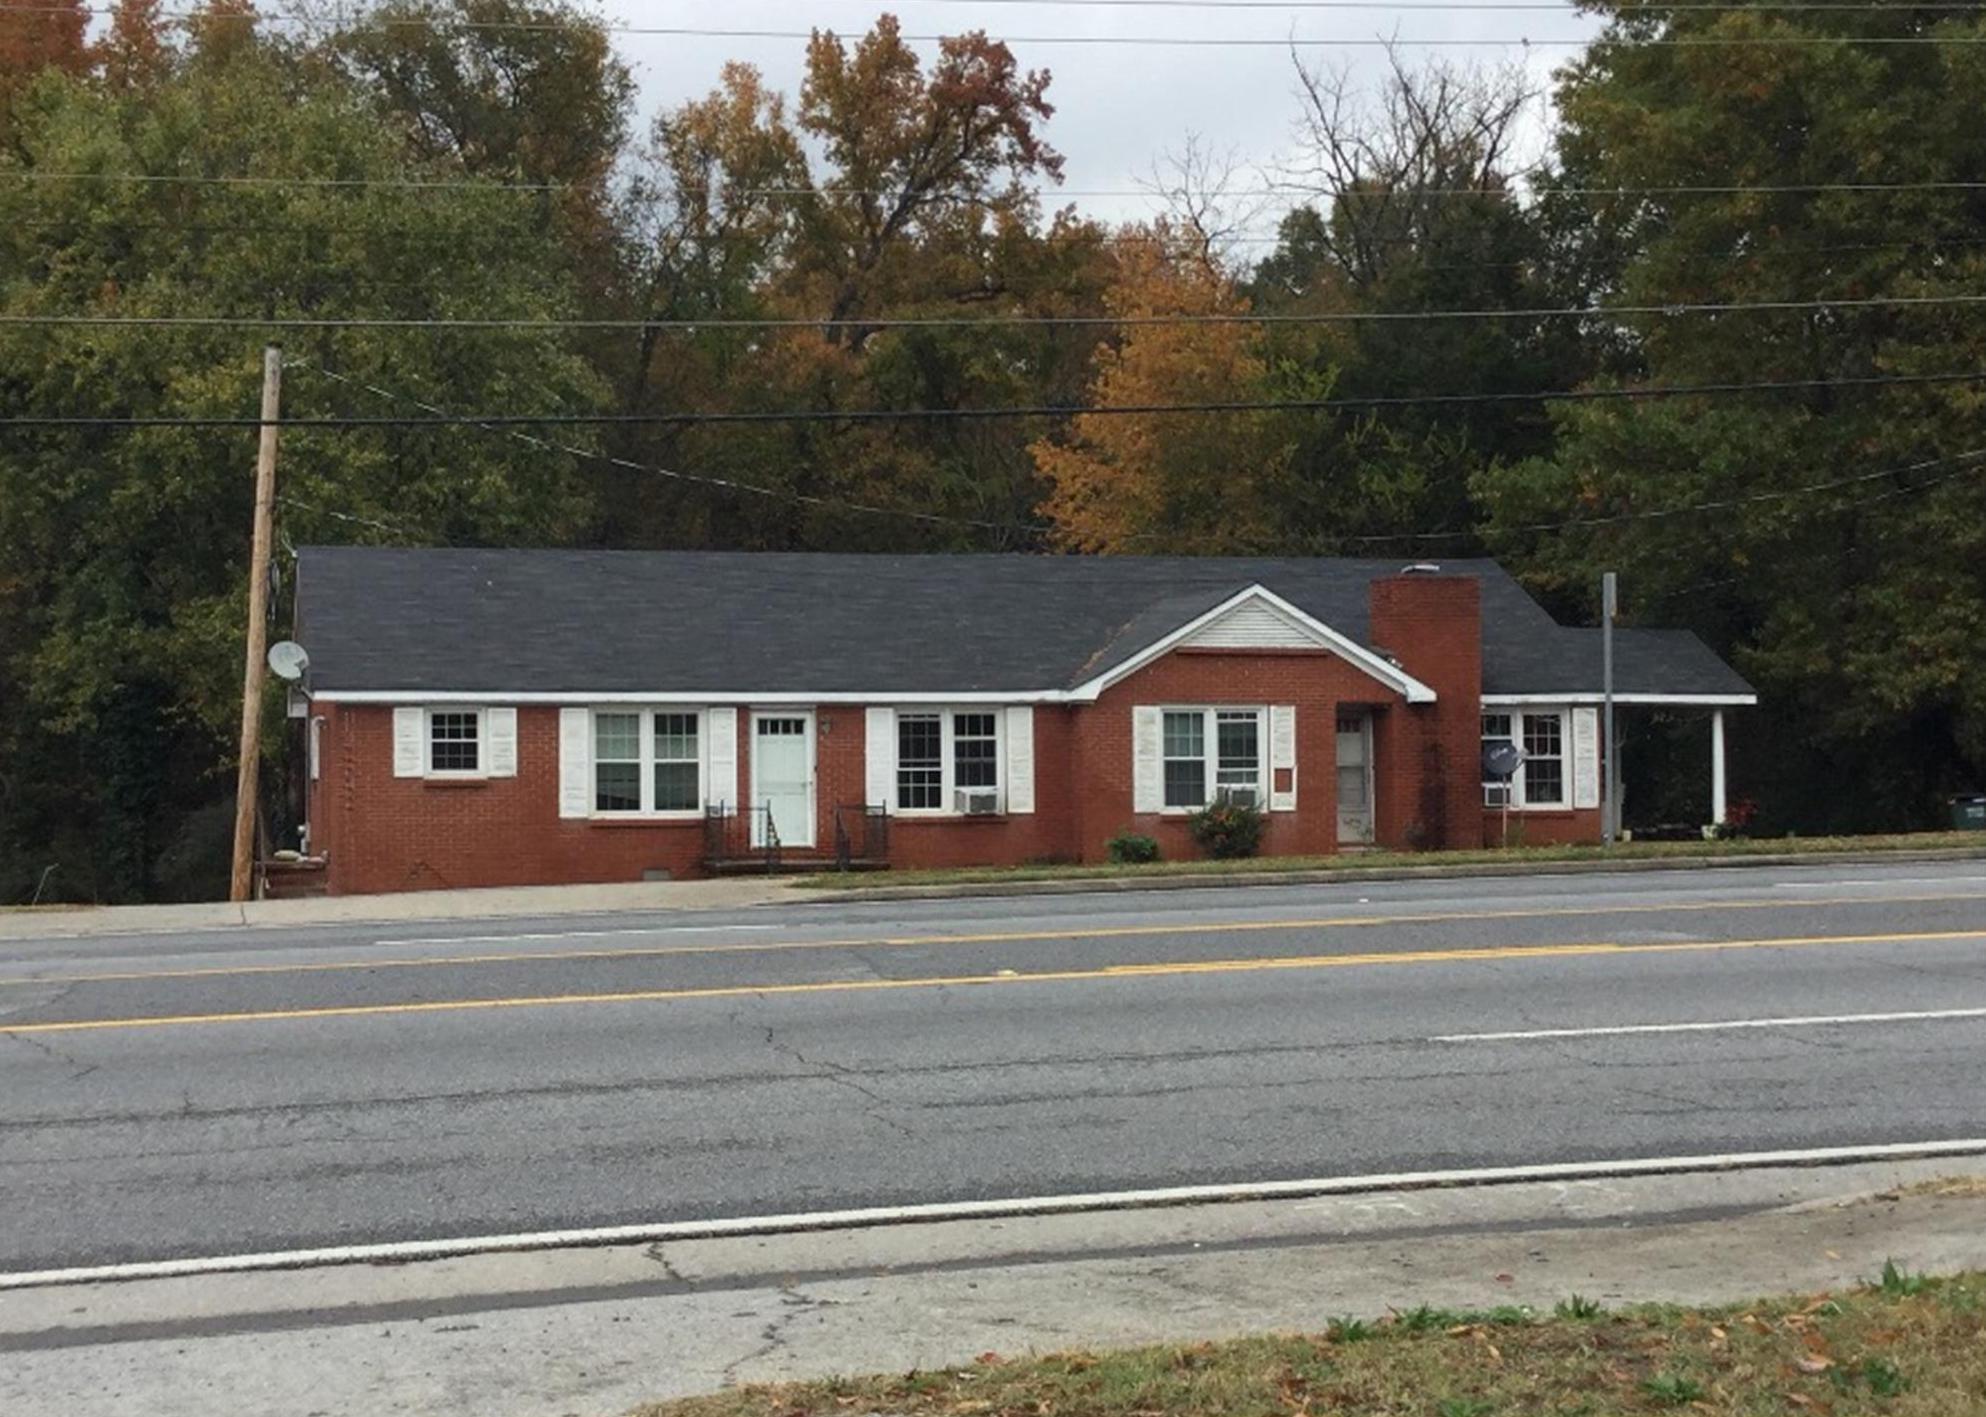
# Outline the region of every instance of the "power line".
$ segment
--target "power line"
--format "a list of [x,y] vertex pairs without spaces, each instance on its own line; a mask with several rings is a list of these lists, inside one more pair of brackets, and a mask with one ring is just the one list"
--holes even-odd
[[1047,528],[1020,523],[1001,523],[835,498],[644,463],[507,429],[503,426],[511,420],[453,415],[435,405],[320,366],[297,364],[290,366],[318,374],[381,398],[409,404],[430,415],[427,420],[379,420],[372,426],[419,425],[423,423],[470,424],[548,452],[555,452],[625,470],[640,472],[669,480],[713,487],[730,492],[867,515],[899,518],[929,525],[948,525],[980,530],[1037,534]]
[[[1791,499],[1959,464],[1951,473],[1911,488],[1893,489],[1851,506],[1870,504],[1944,482],[1980,468],[1986,457],[1986,448],[1976,448],[1953,454],[1824,481],[1677,506],[1513,526],[1487,526],[1468,532],[1407,533],[1370,539],[1375,540],[1434,541],[1470,537],[1549,534],[1581,528],[1607,526],[1734,510],[1763,503]],[[1830,511],[1846,510],[1845,505],[1826,509]]]
[[[344,189],[389,189],[541,194],[571,190],[569,184],[456,178],[344,178],[291,175],[103,172],[0,166],[0,180],[43,182],[123,182],[154,185],[202,185],[257,188]],[[1779,184],[1767,183],[1686,184],[1663,186],[1561,186],[1548,188],[1538,195],[1598,198],[1853,194],[1882,195],[1923,192],[1968,193],[1986,191],[1986,180],[1846,181]],[[1515,188],[1491,185],[1381,189],[1337,194],[1299,181],[1225,190],[1217,195],[1233,201],[1295,197],[1380,201],[1396,198],[1467,199],[1515,197]],[[728,201],[741,198],[826,199],[850,197],[890,200],[906,195],[899,189],[832,185],[723,187],[720,194]],[[1022,195],[1068,199],[1160,198],[1165,194],[1152,186],[1126,188],[1050,188]],[[1013,199],[1005,195],[938,193],[920,199],[932,204],[1006,208]]]
[[1671,316],[1927,307],[1971,307],[1986,303],[1986,293],[1730,302],[1691,302],[1579,307],[1532,307],[1391,311],[1270,312],[1152,315],[997,315],[905,317],[638,318],[237,316],[214,315],[0,314],[0,326],[53,327],[64,326],[272,330],[281,329],[428,329],[537,332],[569,330],[618,331],[825,330],[848,328],[883,330],[984,327],[1122,328],[1156,326],[1294,326],[1458,320],[1502,320],[1564,318],[1605,320],[1628,316]]
[[[1001,35],[996,38],[1009,46],[1144,47],[1272,49],[1341,48],[1585,48],[1594,42],[1591,38],[1518,37],[1281,37],[1130,35]],[[1986,35],[1922,36],[1884,36],[1787,34],[1746,36],[1634,39],[1634,48],[1719,49],[1869,45],[1885,47],[1974,46],[1986,44]],[[642,27],[635,34],[680,38],[796,42],[811,42],[816,32],[746,28]],[[957,37],[940,34],[906,34],[899,37],[908,43],[938,43]]]
[[[1544,3],[1540,0],[906,0],[916,4],[1058,8],[1331,11],[1524,12],[1565,13],[1578,7],[1570,3]],[[1671,4],[1650,0],[1631,0],[1619,7],[1623,16],[1641,13],[1657,17],[1672,13],[1819,12],[1966,12],[1978,9],[1977,3],[1957,3],[1953,0],[1932,0],[1928,3],[1895,3],[1890,0],[1788,0],[1719,0],[1715,4],[1692,0]]]
[[[1986,247],[1986,236],[1926,236],[1888,241],[1809,244],[1774,243],[1759,249],[1706,252],[1687,258],[1699,264],[1724,266],[1733,262],[1754,261],[1765,256],[1790,257],[1894,251],[1930,251]],[[376,225],[308,220],[217,222],[118,219],[105,225],[117,231],[165,231],[176,235],[241,236],[273,234],[314,235],[384,235]],[[1149,234],[1089,228],[1012,233],[1042,245],[1151,246],[1157,241]],[[1535,256],[1497,261],[1453,262],[1413,262],[1414,269],[1425,271],[1518,269],[1545,263]],[[1286,239],[1278,233],[1224,235],[1213,239],[1215,245],[1279,246]],[[63,230],[83,224],[71,217],[38,217],[10,224],[17,230]],[[1419,246],[1420,238],[1403,235],[1378,237],[1367,243],[1383,248]],[[977,228],[957,234],[993,242],[1010,234]],[[102,231],[94,227],[83,235],[98,236]]]
[[363,526],[406,537],[412,542],[437,539],[427,532],[400,524],[383,521],[314,504],[286,494],[279,494],[276,499],[279,504],[326,517],[344,523]]
[[[996,38],[1007,45],[1095,47],[1104,46],[1252,49],[1352,48],[1582,48],[1594,42],[1590,37],[1348,37],[1119,34],[1109,35],[1001,35]],[[1852,44],[1882,46],[1972,46],[1986,44],[1986,35],[1819,35],[1796,33],[1779,35],[1714,36],[1634,39],[1636,48],[1722,49],[1768,47],[1805,47]],[[600,32],[656,37],[789,42],[812,42],[817,31],[685,26],[612,25],[599,25]],[[344,19],[287,13],[267,16],[243,16],[242,23],[266,22],[337,31],[352,28]],[[899,35],[906,43],[940,43],[958,36],[933,33]],[[569,24],[521,22],[488,27],[552,30],[570,28]],[[182,21],[207,18],[199,12],[167,12],[160,17]],[[55,7],[25,7],[30,12],[59,13]],[[86,13],[114,13],[114,9],[98,7]],[[440,28],[431,21],[419,21],[425,27]],[[456,28],[479,28],[473,22]]]
[[[1195,10],[1214,12],[1318,12],[1529,13],[1577,16],[1577,5],[1539,0],[1335,0],[909,0],[914,3],[1054,9]],[[683,27],[660,28],[580,16],[547,20],[472,20],[449,17],[373,14],[352,18],[284,12],[235,17],[236,22],[286,23],[319,28],[447,28],[451,30],[545,32],[584,29],[607,34],[679,34]],[[1863,13],[1867,14],[1962,13],[1976,10],[1976,4],[1939,0],[1918,4],[1882,3],[1878,0],[1821,0],[1817,3],[1784,0],[1726,3],[1633,4],[1622,6],[1617,18],[1661,18],[1673,14],[1786,13]],[[0,13],[115,16],[116,6],[72,7],[0,4]],[[182,22],[215,18],[197,10],[158,11],[158,19]]]
[[[1219,413],[1328,412],[1483,404],[1622,401],[1880,387],[1947,385],[1986,382],[1986,370],[1939,373],[1581,389],[1276,400],[1185,401],[1103,405],[1045,405],[943,408],[621,413],[455,414],[320,368],[315,371],[384,397],[411,403],[425,410],[422,416],[321,415],[284,417],[280,426],[293,429],[382,428],[475,426],[493,430],[548,426],[605,426],[977,421],[1016,418],[1050,419]],[[261,427],[257,417],[216,415],[31,415],[0,419],[0,428],[59,428],[70,427],[235,429]],[[584,457],[602,456],[588,450],[560,446],[558,450]]]

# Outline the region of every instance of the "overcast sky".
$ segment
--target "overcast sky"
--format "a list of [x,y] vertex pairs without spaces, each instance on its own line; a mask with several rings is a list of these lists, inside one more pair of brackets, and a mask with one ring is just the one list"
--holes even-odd
[[[1301,50],[1307,61],[1350,65],[1362,83],[1376,78],[1386,62],[1379,49],[1345,42],[1381,39],[1449,41],[1405,51],[1476,64],[1521,63],[1541,82],[1576,49],[1565,44],[1486,46],[1454,40],[1566,41],[1591,35],[1598,23],[1566,7],[1535,10],[1431,10],[1424,7],[1318,10],[1198,6],[1084,7],[1053,3],[987,3],[979,0],[772,0],[603,0],[609,21],[630,25],[800,32],[822,26],[850,38],[865,32],[885,9],[898,16],[907,35],[950,34],[980,28],[1008,41],[1022,67],[1050,70],[1055,114],[1046,135],[1067,160],[1064,187],[1074,190],[1134,188],[1164,152],[1181,148],[1190,134],[1216,153],[1234,152],[1245,163],[1268,164],[1289,150],[1297,107],[1288,39],[1339,41]],[[752,63],[789,96],[797,93],[805,57],[803,39],[621,34],[614,39],[640,81],[642,129],[658,110],[708,92],[728,58]],[[1061,35],[1098,37],[1163,36],[1247,38],[1274,42],[1256,48],[1028,43],[1029,38]],[[1148,215],[1156,208],[1148,198],[1071,198],[1085,211],[1114,220]],[[1273,231],[1274,212],[1263,215],[1263,231]]]

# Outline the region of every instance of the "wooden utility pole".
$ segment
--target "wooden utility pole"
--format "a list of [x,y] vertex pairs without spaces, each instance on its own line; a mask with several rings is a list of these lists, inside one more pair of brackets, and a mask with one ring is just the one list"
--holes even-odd
[[251,895],[258,792],[260,725],[266,668],[269,584],[282,360],[279,346],[265,346],[261,411],[253,522],[240,751],[230,887],[230,901],[247,901]]

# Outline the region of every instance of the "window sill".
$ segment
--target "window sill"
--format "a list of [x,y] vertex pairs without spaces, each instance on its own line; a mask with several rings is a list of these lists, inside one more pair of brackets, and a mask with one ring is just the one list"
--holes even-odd
[[971,814],[955,812],[929,811],[898,811],[891,814],[892,821],[909,824],[954,825],[977,823],[1005,822],[1011,814],[1004,810],[996,813],[981,813]]
[[424,785],[431,787],[456,788],[487,786],[491,780],[486,774],[439,774],[429,773],[423,779]]
[[670,813],[635,813],[593,814],[586,819],[589,825],[604,827],[645,827],[696,824],[706,819],[703,812],[674,812]]

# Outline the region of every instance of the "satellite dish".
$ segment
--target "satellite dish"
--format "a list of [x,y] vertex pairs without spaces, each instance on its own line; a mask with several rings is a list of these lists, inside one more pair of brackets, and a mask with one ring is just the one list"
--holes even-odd
[[284,640],[271,645],[267,654],[267,662],[271,671],[280,678],[289,681],[298,681],[309,667],[309,656],[300,644],[291,640]]
[[1487,742],[1482,751],[1482,767],[1486,778],[1494,780],[1508,780],[1524,762],[1525,756],[1521,748],[1511,740],[1503,739]]

